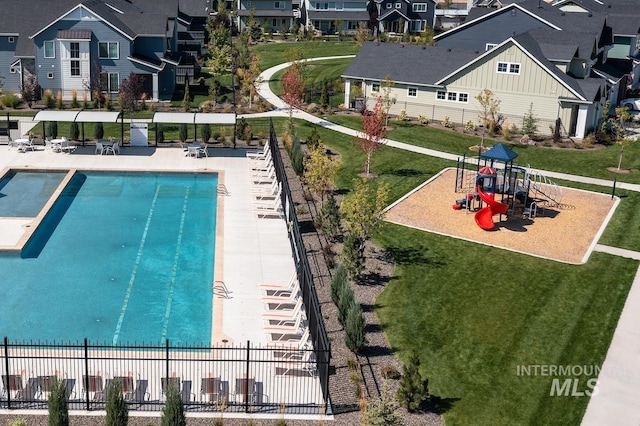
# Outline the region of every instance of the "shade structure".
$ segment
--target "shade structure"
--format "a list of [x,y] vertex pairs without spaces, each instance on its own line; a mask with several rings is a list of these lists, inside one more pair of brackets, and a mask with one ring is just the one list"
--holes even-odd
[[227,125],[231,125],[236,123],[236,113],[195,113],[195,124],[206,124]]
[[122,114],[122,112],[102,111],[80,111],[77,116],[75,120],[77,122],[97,122],[114,123],[118,121]]
[[34,118],[34,121],[52,121],[71,122],[75,121],[79,111],[57,111],[45,110],[43,111],[39,111]]
[[158,112],[154,114],[152,122],[157,123],[172,123],[179,124],[183,123],[188,124],[193,124],[194,122],[195,113],[175,112]]

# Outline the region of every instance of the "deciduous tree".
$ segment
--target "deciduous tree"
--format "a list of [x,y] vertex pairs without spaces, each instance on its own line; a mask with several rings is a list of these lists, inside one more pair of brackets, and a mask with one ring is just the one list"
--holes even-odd
[[360,149],[367,155],[363,166],[366,176],[370,177],[370,166],[373,153],[383,147],[386,142],[385,140],[386,130],[384,123],[385,115],[382,109],[383,98],[379,96],[374,107],[373,111],[365,110],[362,117],[363,125],[363,132],[357,132],[357,142]]
[[[33,74],[28,74],[28,76],[26,77],[21,89],[21,94],[23,99],[27,104],[30,109],[33,103],[38,100],[39,86],[35,77]],[[0,94],[1,92],[1,80],[0,82]]]
[[330,190],[334,182],[336,176],[339,169],[339,165],[338,161],[333,160],[326,155],[326,149],[320,143],[317,147],[310,149],[308,158],[304,160],[304,181],[311,192],[320,195],[323,201],[326,192]]
[[131,111],[135,111],[137,109],[138,101],[141,98],[144,91],[144,78],[141,74],[130,73],[127,79],[123,80],[120,86],[120,96],[122,96],[125,108]]
[[491,90],[486,88],[474,98],[480,103],[481,109],[479,115],[480,123],[485,126],[490,135],[496,134],[494,133],[499,130],[505,117],[500,112],[500,105],[501,101],[496,97]]
[[289,118],[292,123],[293,109],[298,108],[302,105],[304,94],[304,80],[298,64],[299,63],[295,62],[287,69],[282,78],[283,99],[289,106]]
[[393,104],[395,104],[396,100],[392,95],[392,90],[395,85],[395,82],[391,80],[390,74],[387,74],[384,81],[381,83],[382,101],[384,106],[385,118],[385,126],[388,126],[389,111]]

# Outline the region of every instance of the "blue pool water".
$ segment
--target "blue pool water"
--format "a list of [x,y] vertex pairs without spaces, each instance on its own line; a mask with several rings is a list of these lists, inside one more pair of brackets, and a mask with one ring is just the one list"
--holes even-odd
[[0,292],[2,299],[0,311],[0,335],[21,340],[76,341],[86,337],[95,342],[120,343],[147,342],[154,343],[170,339],[173,343],[209,344],[211,334],[213,261],[214,257],[217,184],[217,175],[206,174],[102,173],[76,173],[21,255],[0,255]]
[[67,174],[67,172],[45,172],[15,171],[11,170],[0,179],[0,217],[35,217],[41,210]]

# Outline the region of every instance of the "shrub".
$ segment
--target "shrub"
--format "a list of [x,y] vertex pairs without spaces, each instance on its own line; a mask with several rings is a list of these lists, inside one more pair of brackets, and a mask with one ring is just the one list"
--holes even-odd
[[366,325],[361,306],[354,301],[349,307],[346,318],[345,327],[345,343],[350,350],[355,353],[359,353],[366,344],[365,329]]
[[309,150],[310,151],[311,151],[316,148],[320,145],[320,136],[316,126],[313,126],[311,131],[308,137],[307,138],[306,143]]
[[69,420],[68,407],[66,397],[66,389],[62,381],[58,380],[53,383],[48,400],[48,409],[49,413],[48,424],[50,426],[69,426]]
[[430,121],[428,117],[421,115],[419,115],[418,119],[421,124],[425,125],[429,124]]
[[179,140],[184,143],[185,142],[186,142],[188,135],[188,131],[187,124],[185,123],[181,123],[179,126]]
[[51,89],[46,89],[44,92],[44,97],[45,107],[50,108],[54,107],[55,103],[55,99],[53,93]]
[[186,418],[184,413],[184,409],[180,393],[175,385],[170,385],[167,390],[165,404],[162,411],[161,422],[161,426],[186,426]]
[[61,89],[60,91],[59,89],[56,95],[56,108],[60,110],[64,109],[63,97]]
[[96,140],[103,139],[104,135],[104,130],[103,125],[101,122],[97,122],[94,126],[94,137]]
[[325,237],[331,241],[335,241],[340,233],[340,212],[334,195],[330,192],[322,204],[321,210],[318,216],[319,226],[320,230]]
[[376,398],[369,402],[362,411],[361,416],[361,424],[366,425],[377,425],[394,426],[403,424],[402,418],[400,416],[397,412],[398,404],[393,398],[386,381],[383,382],[382,391],[379,398]]
[[442,121],[441,123],[444,127],[453,129],[454,128],[454,124],[453,123],[448,116],[445,116]]
[[402,109],[397,117],[397,120],[400,121],[407,121],[409,120],[408,116],[406,112],[407,111],[403,109],[403,111]]
[[3,96],[2,97],[2,105],[9,108],[16,109],[19,105],[21,103],[21,99],[15,94],[11,93],[8,93]]
[[164,129],[161,123],[158,123],[157,126],[157,135],[156,142],[159,143],[163,143],[165,138],[164,133]]
[[125,401],[123,397],[122,388],[122,384],[120,380],[112,380],[107,391],[106,411],[105,426],[126,426],[128,422],[128,413]]
[[70,139],[74,140],[78,140],[79,138],[80,133],[78,124],[75,121],[70,123],[69,133]]
[[416,351],[412,349],[407,362],[404,366],[404,373],[400,381],[400,386],[397,392],[397,397],[400,405],[412,412],[416,410],[421,406],[422,402],[428,398],[428,380],[423,380],[419,370],[420,364],[420,360]]
[[206,143],[211,139],[211,128],[209,124],[203,124],[201,128],[201,134],[202,140],[205,144]]
[[245,135],[245,131],[248,124],[245,118],[242,118],[237,122],[236,127],[236,138],[239,139],[243,139]]
[[343,246],[342,255],[341,257],[344,264],[348,271],[349,275],[352,280],[358,282],[364,270],[364,264],[365,260],[364,253],[364,242],[361,237],[357,236],[353,232],[349,232],[345,237]]
[[243,139],[249,144],[252,138],[253,138],[253,134],[251,125],[247,125],[244,129],[243,135]]
[[304,168],[304,157],[299,139],[298,139],[297,135],[294,135],[292,143],[290,157],[291,157],[292,165],[294,170],[298,175],[302,175]]
[[82,109],[88,109],[88,96],[86,90],[83,94]]
[[470,120],[465,123],[464,130],[466,132],[474,132],[477,128],[477,126]]
[[400,378],[401,376],[400,372],[393,366],[387,365],[386,365],[382,367],[381,372],[382,377],[386,379],[396,380]]
[[48,136],[52,138],[57,138],[58,133],[58,129],[57,122],[53,121],[49,121],[51,122],[47,122],[46,129],[46,135],[44,136]]
[[331,280],[330,285],[331,298],[335,305],[338,306],[340,301],[340,297],[342,290],[342,288],[349,285],[348,279],[348,275],[346,269],[342,264],[338,264],[334,272],[334,274]]
[[13,419],[9,424],[11,426],[28,426],[27,421],[23,418],[18,417],[18,418]]
[[510,125],[508,121],[507,120],[501,130],[501,131],[503,139],[507,141],[511,140],[511,139],[513,135],[512,129],[513,131],[513,126]]
[[338,297],[339,302],[338,305],[338,318],[341,324],[345,325],[348,313],[351,305],[355,304],[355,296],[353,290],[349,284],[346,284],[340,289],[340,293]]
[[71,93],[72,99],[71,104],[71,108],[78,108],[79,106],[78,100],[77,97],[78,92],[77,89],[72,89]]
[[113,110],[112,102],[110,97],[108,96],[106,96],[104,102],[104,106],[106,110],[111,111]]

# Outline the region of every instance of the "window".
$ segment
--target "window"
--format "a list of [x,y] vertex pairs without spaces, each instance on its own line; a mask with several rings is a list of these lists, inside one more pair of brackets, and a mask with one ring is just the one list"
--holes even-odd
[[80,76],[80,61],[78,60],[71,60],[70,63],[70,68],[71,76],[77,77]]
[[407,92],[407,96],[410,97],[417,97],[417,88],[413,87],[409,87]]
[[285,9],[285,5],[284,1],[275,1],[274,4],[274,8],[277,9]]
[[342,2],[336,2],[335,5],[335,10],[343,10],[344,8],[344,3]]
[[463,93],[444,91],[436,91],[436,98],[439,100],[445,100],[449,101],[454,102],[468,103],[468,93]]
[[104,91],[112,93],[117,93],[119,90],[119,73],[100,73],[100,87],[101,91]]
[[394,6],[390,3],[387,3],[386,6],[387,9],[390,9]]
[[485,51],[488,51],[492,49],[497,46],[497,44],[491,43],[486,43],[485,47]]
[[13,43],[15,42],[15,38],[11,36],[9,36],[8,39],[8,43]]
[[458,100],[459,102],[468,103],[468,94],[466,93],[459,93],[458,96]]
[[325,2],[326,3],[316,3],[315,6],[316,10],[327,10],[329,7],[329,3]]
[[518,63],[498,62],[497,67],[497,72],[499,73],[520,74],[520,64]]
[[15,67],[11,67],[10,69],[10,73],[12,74],[15,74],[17,72]]
[[48,74],[47,72],[47,77],[48,79],[52,79],[54,78],[54,74],[53,72],[49,72]]
[[378,83],[372,83],[372,92],[379,92],[380,90],[380,84]]
[[395,3],[395,7],[396,9],[400,9],[401,7],[401,3]]
[[251,1],[247,1],[247,8],[251,8]]
[[71,42],[70,45],[70,58],[74,59],[79,58],[80,58],[80,46],[78,42]]
[[446,92],[444,91],[437,91],[436,94],[436,98],[440,100],[444,100],[446,97]]
[[350,30],[357,30],[358,28],[358,21],[348,21],[347,25],[347,29]]
[[272,19],[272,27],[275,28],[277,27],[277,19]]
[[119,46],[118,42],[99,42],[99,58],[115,59],[119,59]]
[[410,30],[413,32],[422,32],[426,30],[427,26],[427,21],[425,20],[419,20],[415,21],[411,21],[410,24]]
[[426,12],[427,8],[426,3],[414,3],[412,7],[413,12]]
[[45,41],[44,44],[44,57],[47,58],[55,58],[55,48],[54,41]]
[[457,99],[457,93],[455,92],[447,92],[447,100],[450,101],[456,101]]

